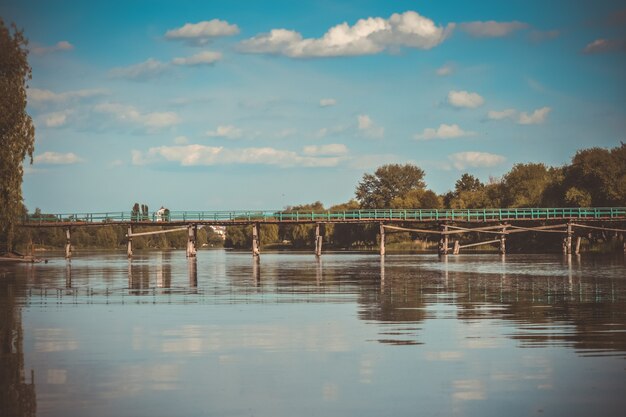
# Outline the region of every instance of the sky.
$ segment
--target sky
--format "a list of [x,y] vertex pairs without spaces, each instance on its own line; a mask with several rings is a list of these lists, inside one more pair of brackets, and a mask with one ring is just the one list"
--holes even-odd
[[25,165],[23,193],[27,209],[55,213],[129,211],[135,202],[177,210],[268,210],[320,201],[327,207],[351,200],[362,176],[387,163],[412,163],[424,169],[427,187],[440,194],[454,188],[455,181],[467,171],[485,182],[502,177],[516,163],[540,162],[554,167],[568,163],[579,148],[614,147],[626,140],[626,6],[623,1],[401,1],[67,1],[5,0],[0,3],[0,17],[21,27],[29,41],[32,78],[29,82],[28,111],[37,126],[34,163]]

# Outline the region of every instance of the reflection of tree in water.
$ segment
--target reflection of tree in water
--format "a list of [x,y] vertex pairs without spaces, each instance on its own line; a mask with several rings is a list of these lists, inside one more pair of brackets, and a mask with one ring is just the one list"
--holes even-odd
[[24,371],[23,336],[20,307],[16,303],[16,289],[14,279],[4,276],[0,281],[0,416],[36,416],[36,396],[33,372],[31,370],[30,383],[26,383]]
[[[500,320],[512,322],[514,331],[507,336],[518,341],[524,347],[567,346],[579,350],[581,354],[606,354],[612,352],[626,353],[626,281],[622,277],[582,275],[576,272],[569,275],[540,276],[507,274],[485,274],[454,271],[422,271],[388,263],[377,280],[364,277],[359,286],[359,318],[366,321],[376,321],[381,328],[381,342],[398,344],[419,343],[420,333],[419,324],[426,319],[436,317],[427,306],[450,304],[454,306],[454,317],[468,323],[480,320]],[[602,263],[602,268],[611,268],[610,264]],[[616,268],[623,268],[622,262]]]

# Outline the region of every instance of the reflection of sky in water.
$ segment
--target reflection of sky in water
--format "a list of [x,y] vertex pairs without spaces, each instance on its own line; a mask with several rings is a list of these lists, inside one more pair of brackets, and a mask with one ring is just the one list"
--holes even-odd
[[181,252],[141,254],[130,264],[118,254],[94,254],[72,260],[69,286],[67,266],[63,260],[18,269],[24,288],[21,294],[25,370],[34,369],[39,416],[113,416],[232,415],[287,416],[461,415],[512,416],[540,415],[551,416],[620,415],[626,403],[623,359],[626,355],[626,283],[624,262],[580,259],[570,265],[559,256],[506,256],[461,256],[441,263],[436,256],[391,255],[382,267],[377,256],[358,254],[329,254],[317,263],[311,254],[265,254],[255,267],[249,254],[201,251],[193,269]]

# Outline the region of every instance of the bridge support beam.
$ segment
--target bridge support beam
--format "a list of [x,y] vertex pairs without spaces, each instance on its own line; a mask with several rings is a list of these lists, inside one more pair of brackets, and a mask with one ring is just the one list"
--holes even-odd
[[454,243],[453,253],[454,255],[458,255],[460,252],[460,244],[459,240],[455,240]]
[[260,255],[260,246],[259,231],[260,227],[259,223],[255,223],[253,224],[252,235],[252,254],[254,258],[258,258]]
[[440,227],[442,227],[442,231],[438,251],[440,256],[441,255],[447,255],[449,250],[448,245],[448,240],[449,240],[447,232],[448,232],[448,226],[444,224]]
[[132,227],[130,224],[127,229],[127,256],[129,259],[132,258],[133,254],[132,245]]
[[575,249],[575,254],[578,255],[580,254],[580,249],[581,241],[582,237],[581,236],[577,236],[576,240]]
[[573,254],[572,253],[572,237],[573,233],[572,226],[571,222],[567,222],[567,232],[566,236],[563,240],[563,253],[567,255]]
[[66,240],[65,249],[65,258],[69,260],[69,258],[70,260],[72,255],[71,246],[71,232],[69,227],[65,229]]
[[383,223],[380,223],[380,256],[383,257],[385,256],[385,250],[386,252],[385,245],[385,228]]
[[320,230],[321,227],[320,223],[316,223],[315,236],[315,253],[316,257],[320,257],[322,253],[323,236],[321,235]]
[[503,226],[502,230],[502,234],[500,234],[500,244],[499,248],[500,250],[500,254],[506,254],[506,226]]
[[187,228],[188,242],[187,240],[186,258],[195,258],[197,253],[196,249],[197,233],[197,225],[189,225]]

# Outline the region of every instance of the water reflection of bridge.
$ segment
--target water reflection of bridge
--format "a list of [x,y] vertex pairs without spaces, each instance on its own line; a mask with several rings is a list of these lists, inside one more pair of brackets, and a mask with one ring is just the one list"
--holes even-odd
[[[443,255],[450,253],[457,254],[463,249],[493,244],[498,245],[500,253],[506,253],[506,240],[509,235],[530,232],[563,235],[563,250],[565,254],[579,253],[583,235],[592,231],[599,231],[626,234],[626,207],[610,207],[605,208],[501,208],[479,209],[372,209],[335,212],[264,211],[172,211],[165,217],[160,214],[144,215],[131,212],[53,214],[27,215],[20,224],[24,227],[61,227],[65,229],[66,239],[65,251],[67,259],[71,257],[71,228],[82,226],[102,226],[121,225],[127,228],[126,240],[128,258],[133,256],[133,237],[182,231],[187,231],[187,257],[196,257],[197,228],[207,226],[240,226],[251,225],[252,253],[257,258],[260,254],[260,224],[288,225],[293,224],[315,224],[315,255],[320,256],[322,252],[323,234],[323,224],[352,224],[356,225],[373,224],[379,226],[379,246],[381,256],[385,254],[385,233],[410,232],[416,235],[435,235],[439,240],[438,252]],[[458,237],[470,233],[488,236],[488,240],[481,240],[463,244]],[[134,227],[161,226],[159,230],[137,232]],[[626,253],[626,240],[622,238]]]

